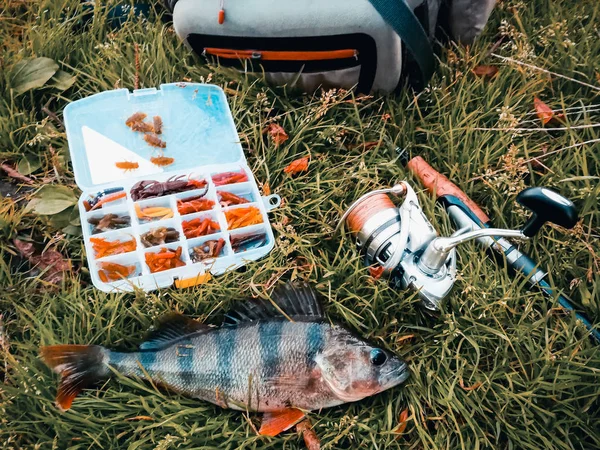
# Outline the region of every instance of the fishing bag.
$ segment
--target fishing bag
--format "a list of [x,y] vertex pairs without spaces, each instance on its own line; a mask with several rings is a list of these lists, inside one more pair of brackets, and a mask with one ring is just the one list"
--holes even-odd
[[263,72],[269,81],[310,92],[318,88],[355,88],[360,92],[391,92],[407,77],[424,87],[435,69],[431,40],[435,33],[438,17],[447,24],[448,34],[456,40],[469,43],[482,31],[496,0],[165,0],[172,12],[174,27],[179,37],[196,53],[205,57],[211,62],[250,72]]

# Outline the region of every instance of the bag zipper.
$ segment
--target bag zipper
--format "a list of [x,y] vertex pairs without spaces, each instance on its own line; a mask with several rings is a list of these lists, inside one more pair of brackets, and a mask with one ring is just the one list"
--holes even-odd
[[226,59],[255,59],[265,61],[322,61],[352,58],[358,59],[358,51],[354,49],[348,49],[321,51],[278,51],[266,50],[262,51],[254,50],[239,50],[219,48],[205,47],[203,54]]
[[[186,39],[189,46],[198,54],[221,66],[236,68],[243,71],[313,74],[356,68],[359,72],[357,92],[368,93],[373,85],[378,66],[376,41],[370,36],[363,33],[344,34],[324,36],[284,37],[271,37],[211,35],[192,33]],[[311,59],[300,59],[307,56]],[[332,56],[335,59],[324,59]],[[215,55],[208,54],[213,51]]]

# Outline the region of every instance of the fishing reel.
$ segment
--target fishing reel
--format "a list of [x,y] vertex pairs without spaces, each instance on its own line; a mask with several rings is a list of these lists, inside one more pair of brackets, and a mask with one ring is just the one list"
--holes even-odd
[[[389,278],[393,287],[417,291],[425,309],[438,310],[441,302],[449,293],[456,279],[456,246],[474,240],[489,239],[494,246],[506,241],[501,237],[511,237],[525,240],[535,235],[545,222],[549,221],[565,227],[572,227],[578,218],[573,203],[551,190],[539,187],[527,189],[519,194],[517,201],[534,213],[521,230],[514,230],[472,226],[470,219],[461,223],[463,227],[448,237],[440,237],[423,212],[415,192],[407,182],[403,181],[391,188],[368,192],[352,204],[340,219],[338,230],[344,222],[354,238],[367,266],[379,266],[383,268],[383,275]],[[389,196],[403,196],[404,200],[398,208]]]

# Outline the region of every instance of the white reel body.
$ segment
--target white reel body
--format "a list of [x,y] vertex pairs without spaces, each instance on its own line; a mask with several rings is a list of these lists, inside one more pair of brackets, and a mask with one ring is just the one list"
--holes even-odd
[[371,197],[380,194],[389,194],[404,195],[404,202],[398,207],[392,205],[369,211],[371,214],[362,222],[359,230],[351,230],[355,236],[357,248],[364,256],[366,266],[382,266],[384,276],[388,276],[394,286],[417,291],[420,298],[427,309],[438,310],[440,302],[450,292],[456,277],[456,252],[452,249],[442,268],[434,273],[428,273],[418,266],[419,259],[427,245],[439,235],[424,214],[414,191],[408,183],[402,182],[392,188],[374,191],[365,195],[358,200],[346,211],[341,221],[352,221],[352,213],[366,204]]

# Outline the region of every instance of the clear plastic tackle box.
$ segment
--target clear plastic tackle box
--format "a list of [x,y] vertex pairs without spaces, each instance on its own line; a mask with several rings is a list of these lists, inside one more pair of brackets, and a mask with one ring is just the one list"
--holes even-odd
[[[78,203],[89,268],[94,286],[103,291],[130,291],[137,287],[147,291],[170,286],[185,287],[202,283],[210,278],[264,257],[274,246],[274,237],[267,213],[281,203],[278,195],[262,196],[247,163],[224,92],[218,86],[192,83],[173,83],[154,88],[130,91],[123,89],[103,92],[71,103],[65,108],[64,117],[76,183],[83,191]],[[172,192],[164,187],[171,185],[183,186],[182,191]]]

